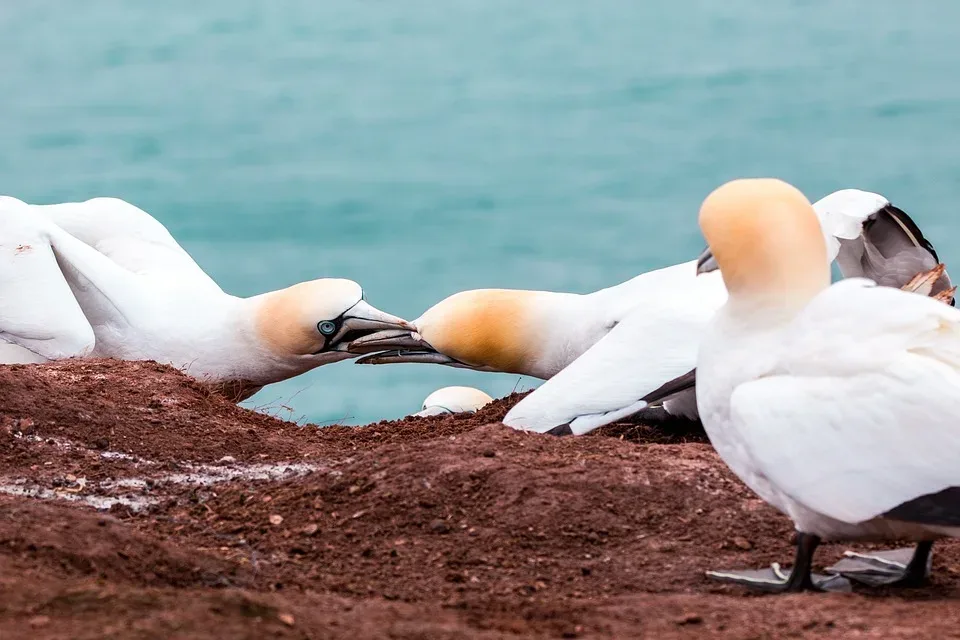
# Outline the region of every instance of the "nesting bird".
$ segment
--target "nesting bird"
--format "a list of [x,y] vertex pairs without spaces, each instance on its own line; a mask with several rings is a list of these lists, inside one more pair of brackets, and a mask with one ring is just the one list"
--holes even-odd
[[72,357],[94,356],[133,360],[154,360],[178,367],[195,377],[214,384],[234,399],[244,399],[267,384],[294,376],[321,365],[354,357],[345,347],[354,339],[384,329],[412,329],[406,321],[369,306],[358,283],[341,279],[319,279],[245,299],[227,294],[194,262],[160,222],[136,207],[116,198],[99,198],[85,202],[33,207],[11,197],[0,199],[0,300],[0,336],[3,340],[0,356],[4,362],[35,362]]
[[813,554],[821,540],[884,540],[909,539],[919,542],[912,559],[899,567],[890,564],[888,583],[913,584],[924,580],[933,541],[960,533],[960,429],[960,311],[935,300],[855,277],[831,285],[826,246],[814,209],[800,191],[779,180],[738,180],[720,187],[703,202],[699,223],[710,248],[697,271],[708,274],[719,267],[730,296],[719,310],[704,333],[697,362],[697,402],[704,426],[720,457],[757,495],[790,517],[799,532],[796,559],[791,572],[712,571],[711,576],[777,592],[829,588],[831,578],[816,578],[811,573]]
[[461,386],[448,386],[437,390],[428,395],[424,401],[420,411],[412,415],[420,417],[451,414],[474,413],[493,400],[488,394],[476,388]]
[[[503,423],[518,429],[559,434],[581,434],[640,412],[647,422],[675,418],[697,420],[694,367],[697,342],[707,322],[726,300],[726,290],[718,273],[698,278],[696,260],[645,273],[617,286],[585,295],[525,290],[476,290],[457,293],[438,303],[412,322],[417,331],[391,331],[372,334],[352,342],[351,351],[376,352],[357,361],[362,364],[418,362],[527,375],[548,380],[507,413]],[[845,277],[862,275],[951,302],[955,291],[933,248],[907,214],[879,195],[850,188],[830,194],[814,205],[829,249],[828,260],[836,259]]]

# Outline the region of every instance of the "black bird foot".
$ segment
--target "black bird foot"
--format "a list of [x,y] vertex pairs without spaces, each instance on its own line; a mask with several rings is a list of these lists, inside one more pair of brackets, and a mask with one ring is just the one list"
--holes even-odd
[[816,535],[798,532],[796,558],[791,572],[784,572],[778,563],[773,564],[770,569],[754,571],[708,571],[706,574],[708,578],[739,584],[755,589],[775,593],[784,593],[808,591],[823,591],[848,592],[852,590],[850,581],[839,575],[818,575],[811,572],[813,555],[821,539]]
[[893,586],[910,588],[923,586],[926,582],[932,565],[932,542],[922,542],[914,549],[906,548],[889,551],[866,553],[846,551],[843,559],[827,569],[852,580],[872,587]]
[[807,579],[799,579],[791,580],[793,571],[784,571],[779,564],[773,563],[769,569],[752,570],[707,571],[705,576],[714,580],[742,585],[755,590],[773,593],[783,593],[809,591],[838,592],[852,592],[852,586],[849,580],[839,574],[807,574]]

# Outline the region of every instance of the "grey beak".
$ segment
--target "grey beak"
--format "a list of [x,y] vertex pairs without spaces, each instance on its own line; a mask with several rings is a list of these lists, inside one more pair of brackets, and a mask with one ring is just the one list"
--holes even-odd
[[361,300],[345,313],[343,322],[340,331],[329,339],[330,344],[336,345],[335,351],[350,351],[350,343],[341,342],[350,332],[367,332],[378,335],[384,333],[409,333],[416,328],[407,321],[382,311]]
[[708,245],[697,259],[697,269],[696,273],[698,276],[707,273],[718,270],[719,266]]
[[419,363],[438,364],[455,367],[471,368],[454,359],[438,352],[415,332],[399,330],[386,330],[363,336],[351,342],[347,350],[354,354],[367,354],[357,360],[357,364],[380,364]]
[[380,331],[363,336],[352,341],[348,347],[351,352],[357,354],[365,354],[391,350],[424,351],[433,351],[432,347],[416,334],[415,331],[393,329]]
[[356,360],[357,364],[379,365],[386,364],[414,363],[437,364],[458,368],[473,368],[443,354],[433,351],[414,351],[392,350],[368,354]]

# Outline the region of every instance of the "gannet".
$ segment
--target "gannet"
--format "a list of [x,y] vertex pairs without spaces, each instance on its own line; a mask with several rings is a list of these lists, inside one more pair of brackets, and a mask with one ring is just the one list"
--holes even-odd
[[704,332],[697,361],[697,402],[706,432],[721,458],[756,494],[794,520],[799,538],[792,572],[709,572],[714,577],[777,591],[797,591],[830,586],[811,577],[812,555],[821,540],[912,540],[920,542],[913,557],[897,574],[903,583],[914,584],[924,579],[933,540],[960,534],[960,429],[960,309],[858,277],[830,284],[826,246],[814,210],[801,192],[780,180],[756,179],[729,182],[706,197],[700,212],[700,225],[713,257],[705,253],[698,271],[704,274],[719,267],[730,295]]
[[[672,416],[692,420],[698,419],[693,365],[700,334],[713,314],[726,300],[726,291],[714,272],[694,279],[709,279],[704,287],[688,286],[689,296],[682,299],[668,318],[657,318],[658,307],[639,307],[588,351],[513,407],[504,418],[504,424],[518,429],[559,434],[580,434],[640,412],[646,421],[660,421]],[[830,194],[813,205],[826,242],[828,261],[836,260],[843,278],[867,276],[882,284],[934,297],[953,305],[955,289],[933,246],[910,217],[879,194],[847,188]],[[696,273],[696,265],[691,263],[690,272]]]
[[356,356],[345,349],[351,340],[377,330],[411,328],[406,321],[378,310],[366,302],[361,287],[350,279],[318,279],[245,299],[224,293],[174,240],[165,227],[147,213],[119,199],[107,198],[58,205],[32,206],[10,197],[0,200],[0,287],[3,303],[0,313],[0,336],[7,344],[0,354],[14,360],[38,361],[87,356],[166,362],[201,380],[214,383],[230,396],[243,400],[267,384],[289,378],[321,365]]
[[[698,339],[709,318],[727,299],[720,274],[696,278],[696,260],[642,274],[618,286],[585,295],[519,290],[478,290],[462,292],[446,298],[412,322],[417,332],[397,331],[372,334],[354,342],[350,348],[358,352],[391,350],[360,358],[359,364],[427,362],[487,371],[501,371],[548,379],[545,383],[518,403],[506,416],[503,423],[518,429],[559,434],[581,434],[642,411],[647,422],[672,417],[697,420],[694,366]],[[832,259],[836,258],[844,277],[863,275],[880,278],[884,284],[907,287],[920,293],[933,293],[952,303],[953,287],[933,248],[910,217],[879,194],[849,188],[828,195],[815,204]]]
[[413,415],[421,417],[438,415],[464,413],[474,413],[493,400],[491,396],[476,388],[461,386],[449,386],[438,389],[427,396],[423,403],[421,410]]
[[[433,306],[411,323],[417,328],[414,332],[398,330],[373,334],[354,341],[350,348],[356,352],[394,350],[361,358],[358,362],[366,364],[383,364],[399,362],[422,362],[487,371],[513,373],[546,379],[554,376],[615,327],[644,301],[656,299],[664,307],[700,306],[695,299],[707,286],[694,277],[696,265],[694,261],[647,272],[619,285],[588,294],[499,289],[470,290],[454,294]],[[722,290],[721,278],[715,279]]]

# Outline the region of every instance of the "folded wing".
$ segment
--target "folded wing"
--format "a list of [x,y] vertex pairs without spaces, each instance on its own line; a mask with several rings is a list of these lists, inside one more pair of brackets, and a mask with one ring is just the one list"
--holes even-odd
[[731,420],[747,444],[756,467],[783,492],[807,508],[843,522],[857,523],[892,512],[915,500],[960,486],[960,431],[956,424],[960,409],[960,312],[934,300],[855,280],[842,282],[818,297],[798,319],[773,371],[766,377],[738,386],[731,397]]
[[4,362],[30,362],[86,355],[94,348],[93,331],[62,274],[51,246],[37,225],[34,217],[26,206],[11,199],[4,199],[0,204],[0,338],[7,343],[0,350],[0,359]]

